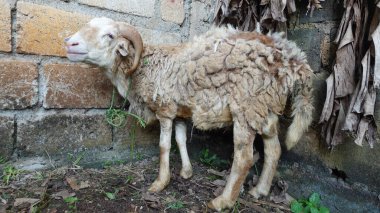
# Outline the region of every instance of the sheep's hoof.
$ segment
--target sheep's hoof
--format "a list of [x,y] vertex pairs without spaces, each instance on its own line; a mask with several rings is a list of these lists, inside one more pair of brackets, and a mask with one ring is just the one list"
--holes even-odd
[[229,199],[227,199],[221,196],[219,196],[211,201],[207,204],[208,208],[218,211],[222,211],[224,209],[229,209],[233,207],[235,203],[235,202]]
[[170,179],[166,181],[161,181],[157,179],[158,180],[155,180],[149,188],[148,191],[151,192],[159,192],[163,190],[168,184],[170,180]]
[[188,178],[192,177],[193,171],[192,173],[192,168],[188,169],[181,169],[180,174],[181,177],[185,179],[190,179]]
[[263,190],[257,186],[256,186],[252,188],[248,193],[254,197],[256,199],[258,199],[263,196],[267,196],[269,192],[270,191]]

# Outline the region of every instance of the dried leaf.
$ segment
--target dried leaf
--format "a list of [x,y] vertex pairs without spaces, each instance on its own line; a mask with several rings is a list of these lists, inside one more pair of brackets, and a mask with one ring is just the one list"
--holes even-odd
[[73,191],[73,193],[69,193],[69,191],[67,190],[64,190],[60,191],[56,193],[52,194],[52,197],[56,199],[62,199],[60,198],[64,199],[68,197],[72,197],[76,195],[75,194]]
[[287,5],[287,10],[289,14],[296,12],[296,9],[295,0],[287,0],[287,4],[286,7]]
[[369,116],[373,117],[374,115],[375,108],[376,96],[376,90],[375,92],[374,88],[369,88],[368,92],[364,101],[363,111],[363,115],[365,116]]
[[148,206],[155,209],[159,209],[161,207],[161,203],[159,199],[159,197],[149,193],[144,193],[146,194],[143,194],[142,198],[146,203],[147,201]]
[[260,3],[260,5],[266,5],[270,3],[270,0],[261,0]]
[[286,20],[284,13],[284,10],[286,6],[286,0],[271,0],[270,2],[271,12],[273,19],[277,21],[283,22],[287,21]]
[[348,28],[347,26],[346,32],[343,37],[339,44],[338,50],[339,49],[340,49],[344,46],[354,41],[354,36],[352,30],[352,21],[353,20],[349,21]]
[[362,146],[362,144],[365,134],[366,133],[368,129],[368,125],[369,123],[367,119],[361,119],[359,124],[358,129],[357,136],[354,142],[358,145],[361,146]]
[[334,99],[335,95],[334,88],[334,76],[335,75],[331,74],[330,75],[326,80],[327,88],[326,97],[319,123],[327,122],[331,116],[334,104]]
[[[372,38],[375,48],[375,57],[374,74],[374,86],[376,89],[380,88],[380,25],[379,23],[376,29],[372,34]],[[378,15],[380,15],[379,13]]]
[[355,103],[357,96],[361,87],[357,86],[354,92],[351,97],[350,105],[346,116],[345,123],[342,129],[342,130],[346,130],[352,132],[356,132],[358,127],[358,124],[360,120],[360,115],[354,112],[353,111],[353,107]]
[[220,186],[218,187],[213,191],[213,195],[216,197],[217,197],[222,194],[223,190],[224,190],[224,186]]
[[355,57],[354,50],[352,44],[348,44],[343,47],[337,50],[336,56],[337,54],[336,63],[333,69],[334,70],[335,90],[335,98],[346,97],[344,96],[350,95],[354,91],[355,85]]
[[357,113],[361,113],[363,112],[362,105],[363,107],[363,103],[368,91],[368,81],[370,65],[370,55],[368,50],[362,61],[362,69],[361,84],[357,86],[360,86],[360,89],[354,105],[352,110]]
[[40,201],[40,199],[28,198],[16,198],[14,204],[15,207],[19,206],[26,203],[29,204],[34,204]]
[[376,139],[377,129],[375,121],[374,121],[372,117],[370,124],[369,122],[367,133],[366,136],[366,138],[370,146],[370,148],[373,148],[375,143],[376,143]]
[[332,146],[336,146],[342,143],[343,134],[341,130],[345,120],[345,112],[343,107],[343,103],[341,102],[340,101],[340,106],[339,113],[336,120],[335,124],[335,128],[333,134],[330,145]]
[[226,185],[226,181],[225,180],[217,179],[218,180],[214,180],[212,183],[213,185],[218,186],[225,186]]
[[66,177],[66,180],[68,184],[69,184],[72,189],[76,191],[84,188],[88,188],[90,186],[88,181],[81,181],[78,185],[78,182],[76,178],[72,177]]

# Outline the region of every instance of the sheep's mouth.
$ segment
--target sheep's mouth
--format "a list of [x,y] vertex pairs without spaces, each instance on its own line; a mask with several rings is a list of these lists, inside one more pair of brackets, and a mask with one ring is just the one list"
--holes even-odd
[[88,53],[82,52],[67,52],[67,54],[74,55],[85,55]]

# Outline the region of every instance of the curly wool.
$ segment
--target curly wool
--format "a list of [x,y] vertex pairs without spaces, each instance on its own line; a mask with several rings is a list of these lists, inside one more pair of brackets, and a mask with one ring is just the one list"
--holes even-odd
[[[269,113],[282,114],[288,97],[293,91],[294,84],[298,82],[308,88],[302,92],[307,93],[300,96],[302,100],[296,101],[295,105],[310,106],[311,98],[311,80],[313,73],[307,62],[305,54],[292,42],[283,39],[281,34],[276,33],[267,37],[257,33],[243,33],[230,28],[214,28],[205,34],[196,38],[191,42],[174,46],[145,47],[141,65],[137,72],[133,76],[133,84],[130,96],[132,110],[147,118],[154,121],[154,110],[168,105],[167,117],[191,117],[195,127],[206,130],[231,125],[233,120],[237,120],[242,124],[248,125],[261,134],[266,123]],[[184,111],[184,106],[189,113],[183,115],[178,111]],[[311,114],[312,109],[308,112],[302,113]],[[311,115],[305,115],[310,117],[311,122]]]

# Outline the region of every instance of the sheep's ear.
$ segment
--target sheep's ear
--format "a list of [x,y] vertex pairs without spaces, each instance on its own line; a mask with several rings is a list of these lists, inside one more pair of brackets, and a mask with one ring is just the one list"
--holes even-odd
[[127,56],[129,52],[128,49],[129,43],[127,41],[123,41],[119,43],[118,46],[117,51],[123,56]]

